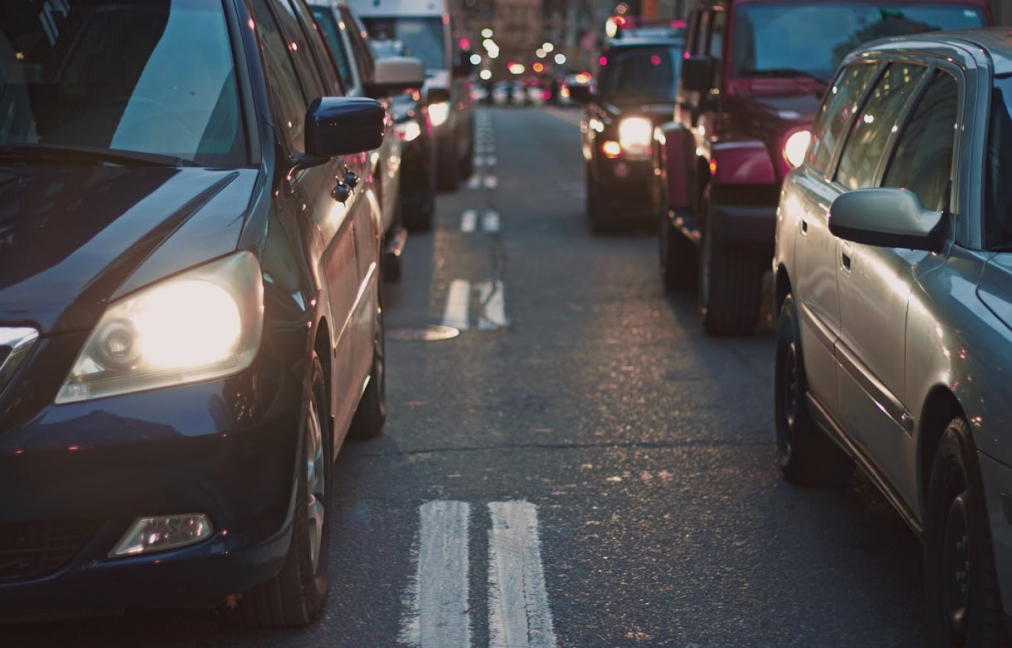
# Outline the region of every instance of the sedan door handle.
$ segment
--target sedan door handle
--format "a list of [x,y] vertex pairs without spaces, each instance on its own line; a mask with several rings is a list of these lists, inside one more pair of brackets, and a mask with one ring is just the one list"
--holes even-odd
[[801,228],[802,234],[807,234],[808,230],[808,224],[807,220],[803,219],[801,221]]
[[851,257],[846,253],[841,253],[843,268],[849,272],[851,268]]

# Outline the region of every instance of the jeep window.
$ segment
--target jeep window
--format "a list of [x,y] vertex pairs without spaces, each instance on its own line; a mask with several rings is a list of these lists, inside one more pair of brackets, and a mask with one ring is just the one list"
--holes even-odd
[[328,43],[332,54],[336,61],[338,72],[346,88],[354,87],[354,82],[349,61],[349,56],[345,49],[345,45],[339,32],[340,29],[332,9],[328,6],[320,6],[314,5],[312,9],[319,25]]
[[995,78],[991,98],[990,120],[985,165],[985,227],[988,247],[992,249],[1000,248],[1007,249],[1012,245],[1012,182],[1007,181],[1012,174],[1012,76]]
[[866,87],[872,79],[877,67],[874,63],[859,63],[842,68],[828,91],[813,124],[812,137],[808,161],[820,172],[827,174],[831,162],[851,116],[857,111],[860,100]]
[[677,89],[677,83],[682,57],[681,47],[673,46],[649,46],[651,47],[620,48],[612,51],[607,57],[607,63],[601,68],[598,89],[602,98],[612,102],[638,101],[674,102]]
[[925,66],[903,63],[889,65],[870,92],[864,108],[855,120],[843,148],[835,178],[836,182],[851,190],[875,186],[876,171],[892,130],[902,115],[903,108],[925,73]]
[[898,138],[894,156],[884,176],[883,185],[890,187],[904,187],[915,193],[927,209],[940,210],[948,206],[944,204],[946,189],[950,181],[959,103],[959,90],[956,80],[949,74],[939,71],[935,75],[914,109],[910,118]]
[[723,47],[725,31],[726,17],[725,11],[721,9],[715,9],[712,14],[710,20],[710,30],[707,54],[714,60],[712,86],[720,88],[722,76]]
[[744,4],[737,9],[734,34],[732,76],[776,75],[778,71],[796,70],[828,80],[845,56],[862,43],[877,38],[943,29],[977,28],[985,25],[985,16],[982,9],[961,4],[923,3],[881,3],[828,2],[808,3]]
[[4,121],[0,125],[0,146],[43,146],[52,151],[69,147],[98,153],[112,151],[162,156],[183,162],[214,166],[241,166],[247,163],[244,130],[229,34],[222,5],[201,0],[126,1],[100,0],[83,3],[40,3],[27,0],[5,0],[0,8],[0,102]]
[[424,63],[426,71],[447,69],[444,46],[443,31],[444,27],[441,17],[364,17],[362,20],[371,38],[381,40],[400,40],[404,47],[404,55],[421,59]]

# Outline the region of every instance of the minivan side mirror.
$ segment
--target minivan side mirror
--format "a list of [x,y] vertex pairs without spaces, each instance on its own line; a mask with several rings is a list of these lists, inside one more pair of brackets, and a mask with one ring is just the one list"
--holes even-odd
[[883,247],[892,247],[937,252],[941,251],[944,241],[943,225],[945,213],[925,209],[916,194],[906,189],[892,188],[871,188],[851,191],[838,196],[831,205],[829,217],[829,230],[835,236],[853,242]]
[[714,64],[714,59],[708,56],[692,55],[682,61],[681,78],[683,88],[688,91],[699,92],[706,92],[710,90],[713,82]]
[[359,97],[322,97],[313,101],[307,109],[305,128],[305,142],[306,154],[315,158],[327,159],[335,156],[359,153],[379,148],[384,137],[386,112],[382,104],[372,99]]
[[395,56],[377,59],[375,63],[375,73],[374,80],[363,84],[365,95],[375,98],[385,97],[421,88],[425,80],[424,62],[419,58]]

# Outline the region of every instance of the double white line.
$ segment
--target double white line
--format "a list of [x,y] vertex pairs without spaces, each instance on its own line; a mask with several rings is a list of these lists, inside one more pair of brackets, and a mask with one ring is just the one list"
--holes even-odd
[[[471,631],[469,597],[469,533],[472,507],[466,502],[450,501],[433,501],[421,506],[416,576],[405,598],[406,611],[402,621],[399,641],[414,648],[471,648]],[[491,529],[488,534],[488,602],[489,648],[553,648],[557,645],[544,577],[536,507],[527,501],[490,502]]]
[[[476,327],[480,330],[496,330],[508,326],[505,310],[504,283],[500,280],[475,283],[478,293],[480,309]],[[453,280],[450,285],[441,325],[455,328],[462,331],[471,328],[470,319],[470,301],[472,290],[471,282],[464,280]]]
[[[500,218],[498,213],[492,210],[486,210],[482,216],[481,223],[483,231],[487,233],[495,233],[499,232],[500,226]],[[467,233],[471,233],[476,231],[478,222],[478,215],[476,210],[470,209],[462,212],[461,225],[461,231]]]

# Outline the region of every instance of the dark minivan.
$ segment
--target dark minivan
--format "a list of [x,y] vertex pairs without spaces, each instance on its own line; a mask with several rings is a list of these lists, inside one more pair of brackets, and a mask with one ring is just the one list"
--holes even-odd
[[332,461],[346,434],[378,435],[385,418],[383,324],[380,300],[379,224],[366,152],[380,144],[384,109],[374,100],[345,97],[330,54],[303,0],[5,0],[0,7],[0,552],[0,613],[230,604],[236,620],[253,625],[294,626],[309,623],[327,600]]

